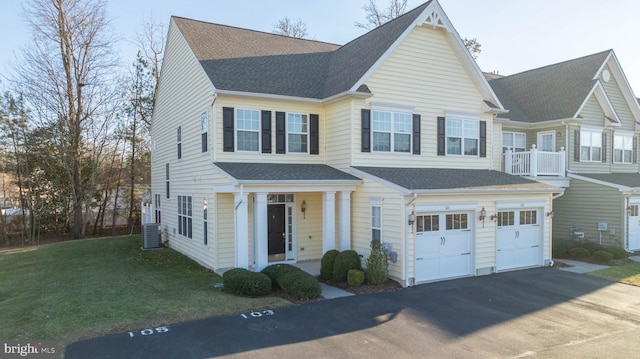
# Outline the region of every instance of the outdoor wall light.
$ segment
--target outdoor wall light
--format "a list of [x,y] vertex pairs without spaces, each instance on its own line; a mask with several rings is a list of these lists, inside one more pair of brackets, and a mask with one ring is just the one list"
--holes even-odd
[[493,221],[494,221],[499,217],[495,214],[494,214],[490,216],[489,215],[489,219]]
[[412,227],[415,222],[416,218],[415,213],[413,210],[409,215],[408,218],[408,225]]
[[546,216],[552,218],[554,216],[554,212],[552,211],[550,211],[546,213]]
[[301,204],[301,211],[303,214],[303,218],[307,219],[306,218],[306,216],[307,204],[305,200],[303,200],[303,202]]
[[486,217],[486,211],[484,207],[483,206],[480,212],[479,220],[484,221]]

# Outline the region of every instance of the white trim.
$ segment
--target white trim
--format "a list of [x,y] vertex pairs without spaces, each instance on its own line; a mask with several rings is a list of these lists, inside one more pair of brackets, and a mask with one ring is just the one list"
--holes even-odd
[[[612,163],[616,164],[627,165],[633,165],[633,146],[634,136],[633,132],[625,131],[613,131],[612,138]],[[631,157],[628,162],[624,162],[624,151],[630,151],[623,148],[618,148],[615,146],[616,138],[617,137],[629,138],[631,141]],[[615,156],[616,158],[616,151],[621,149],[622,153],[622,161],[616,161]]]
[[556,139],[557,131],[555,130],[546,130],[542,131],[537,131],[536,136],[537,149],[542,152],[542,137],[546,135],[552,135],[552,143],[553,147],[551,151],[549,152],[556,152]]
[[369,196],[368,198],[369,200],[370,206],[380,206],[383,204],[384,198],[382,197]]
[[521,209],[536,208],[534,209],[544,208],[548,202],[544,200],[526,200],[522,201],[496,201],[496,210],[503,209]]
[[359,176],[364,177],[379,183],[386,186],[399,192],[403,195],[408,195],[413,193],[412,191],[396,184],[376,176],[353,167],[351,167],[351,172]]
[[475,120],[480,121],[482,116],[477,114],[477,113],[452,110],[445,110],[445,118],[451,117],[456,119],[469,120]]
[[293,101],[301,101],[305,102],[320,103],[324,101],[322,99],[301,97],[295,96],[291,96],[271,94],[260,93],[248,92],[237,91],[227,90],[217,90],[217,93],[223,95],[229,95],[245,97],[253,97],[260,98],[275,99]]
[[[285,131],[286,141],[285,139],[286,147],[286,154],[306,155],[310,155],[310,123],[311,121],[309,113],[297,112],[285,112]],[[302,135],[306,135],[306,151],[300,152],[293,152],[289,150],[290,143],[289,138],[289,134],[304,136]],[[294,132],[290,131],[289,126],[289,115],[299,115],[302,121],[303,116],[306,116],[306,125],[307,129],[306,133],[302,132]]]
[[613,183],[599,180],[588,177],[582,176],[578,174],[571,173],[567,173],[567,177],[582,180],[588,182],[605,186],[617,189],[621,192],[630,191],[634,189],[633,187],[629,187]]
[[[632,88],[629,83],[627,78],[623,71],[621,66],[613,50],[611,50],[601,66],[595,74],[593,80],[597,79],[612,59],[615,66],[609,66],[609,69],[615,80],[625,99],[625,101],[629,107],[633,115],[636,123],[640,121],[640,104],[638,104],[637,100]],[[624,82],[624,86],[620,84]]]
[[[605,116],[613,118],[618,123],[614,124],[603,122],[603,126],[609,125],[610,126],[620,126],[621,122],[613,106],[600,81],[598,80],[584,100],[574,115],[575,118],[580,114],[592,96],[594,96],[598,104],[605,115]],[[609,120],[603,119],[603,121],[607,121]]]
[[393,112],[411,114],[415,112],[415,106],[398,105],[387,103],[371,102],[371,111]]
[[[240,107],[235,107],[237,108],[233,108],[234,114],[234,151],[240,153],[260,153],[262,148],[261,123],[261,111],[260,109]],[[258,130],[254,131],[254,130],[239,129],[238,122],[238,110],[257,112],[258,116]],[[256,151],[248,150],[241,150],[237,148],[239,143],[238,138],[238,131],[249,132],[256,132],[258,135],[258,143]]]
[[419,203],[415,204],[415,208],[416,214],[426,212],[441,212],[464,211],[476,211],[479,204],[479,202],[447,202],[445,203]]

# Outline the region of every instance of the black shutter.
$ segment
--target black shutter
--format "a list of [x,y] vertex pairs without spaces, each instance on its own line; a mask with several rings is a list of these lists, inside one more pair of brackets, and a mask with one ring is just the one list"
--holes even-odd
[[602,143],[601,156],[602,156],[601,160],[604,164],[606,162],[607,154],[607,140],[606,131],[603,131],[602,136]]
[[262,149],[262,153],[272,153],[271,140],[271,111],[263,110],[261,113],[261,131]]
[[487,145],[486,136],[486,121],[480,121],[480,128],[479,151],[479,156],[481,157],[485,157],[487,156],[486,149]]
[[368,109],[362,109],[361,112],[361,152],[371,152],[371,111]]
[[285,112],[276,112],[276,153],[281,154],[286,153],[286,133]]
[[442,156],[446,155],[445,144],[445,139],[446,141],[445,134],[446,131],[445,126],[445,117],[437,117],[437,155]]
[[420,154],[421,146],[421,115],[419,114],[413,114],[413,124],[412,128],[413,136],[413,154],[419,155]]
[[578,129],[574,131],[574,160],[576,161],[580,161],[580,130]]
[[635,165],[637,162],[637,138],[634,134],[633,138],[632,157],[632,161]]
[[234,109],[229,107],[223,107],[223,152],[234,152]]
[[319,155],[319,116],[316,114],[310,114],[310,142],[309,140],[310,147],[310,154],[315,155]]

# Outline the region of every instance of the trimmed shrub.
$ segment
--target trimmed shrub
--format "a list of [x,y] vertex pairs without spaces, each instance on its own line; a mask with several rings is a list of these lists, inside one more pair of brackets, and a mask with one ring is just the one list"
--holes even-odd
[[569,258],[569,250],[578,246],[580,246],[578,242],[571,240],[555,240],[554,238],[552,245],[552,258]]
[[614,259],[625,259],[629,257],[630,253],[628,252],[624,249],[620,247],[604,247],[603,251],[604,250],[612,254]]
[[603,250],[599,250],[594,252],[593,251],[592,258],[597,262],[602,263],[606,263],[613,259],[613,254]]
[[321,264],[320,275],[322,279],[329,280],[333,280],[333,271],[334,267],[335,259],[338,255],[340,251],[334,249],[326,252],[323,256],[321,260]]
[[278,287],[278,279],[282,276],[288,273],[298,271],[302,271],[296,267],[289,264],[274,264],[268,266],[264,268],[261,272],[269,277],[272,281],[272,285],[274,288]]
[[353,250],[346,250],[337,255],[335,260],[333,274],[333,280],[337,282],[346,282],[348,278],[348,271],[351,269],[361,269],[361,264],[359,255]]
[[277,281],[278,286],[285,292],[301,300],[315,298],[321,295],[321,288],[319,282],[311,275],[301,270],[286,273],[279,277]]
[[365,278],[365,274],[362,270],[352,269],[348,271],[348,275],[347,282],[350,286],[355,287],[357,287],[363,284]]
[[592,253],[598,251],[602,250],[605,248],[603,246],[595,242],[588,241],[581,243],[581,245],[580,246],[588,250]]
[[271,292],[272,286],[271,279],[265,274],[258,272],[254,272],[241,268],[235,268],[225,272],[223,275],[223,279],[224,287],[236,294],[247,296],[255,297],[267,295]]
[[582,259],[587,258],[591,255],[589,251],[589,250],[586,249],[582,247],[575,247],[577,248],[573,248],[569,249],[568,254],[569,252],[569,257],[573,259]]
[[366,275],[368,283],[377,284],[385,283],[388,279],[388,262],[387,257],[382,248],[380,241],[376,239],[371,241],[371,253],[367,259],[367,264]]

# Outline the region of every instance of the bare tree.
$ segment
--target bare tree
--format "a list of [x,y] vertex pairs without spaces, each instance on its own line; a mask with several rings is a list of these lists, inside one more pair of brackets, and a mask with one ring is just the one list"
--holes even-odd
[[308,38],[307,25],[299,18],[295,23],[290,19],[288,17],[284,17],[277,22],[274,26],[273,33],[286,36],[297,38]]
[[[148,18],[144,19],[140,29],[136,36],[136,43],[140,48],[148,66],[150,67],[155,81],[153,93],[154,93],[154,103],[157,90],[158,82],[164,54],[164,47],[166,40],[166,27],[163,22],[156,22],[151,14]],[[146,124],[150,127],[150,122]],[[150,121],[150,118],[146,120]]]
[[71,191],[73,212],[73,238],[81,238],[85,236],[86,221],[84,212],[90,190],[87,185],[86,162],[92,158],[88,153],[92,148],[86,145],[86,132],[90,126],[96,125],[95,121],[108,112],[105,105],[111,97],[109,81],[116,63],[112,49],[113,41],[105,11],[106,5],[105,0],[34,0],[25,5],[25,18],[32,30],[33,40],[30,47],[26,48],[16,72],[27,101],[34,107],[42,121],[57,124],[64,139],[57,141],[61,148],[61,154]]
[[366,23],[355,22],[355,26],[363,29],[371,30],[380,26],[387,22],[400,16],[406,12],[407,0],[390,0],[389,5],[385,10],[378,7],[375,0],[370,0],[362,7],[365,12]]

